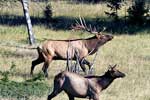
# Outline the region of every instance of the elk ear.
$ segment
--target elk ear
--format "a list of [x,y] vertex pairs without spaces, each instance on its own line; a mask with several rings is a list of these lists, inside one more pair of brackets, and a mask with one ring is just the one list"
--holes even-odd
[[117,64],[115,64],[112,68],[114,68],[112,69],[116,68]]
[[114,70],[117,65],[116,63],[115,65],[111,66],[113,65],[109,65],[108,70],[110,71]]
[[96,36],[99,40],[102,35],[101,33],[97,33]]
[[112,70],[112,66],[110,64],[108,67],[109,72],[110,71]]

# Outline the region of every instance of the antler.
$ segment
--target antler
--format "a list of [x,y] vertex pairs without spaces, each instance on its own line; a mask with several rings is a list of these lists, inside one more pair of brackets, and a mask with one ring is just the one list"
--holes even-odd
[[79,17],[80,23],[76,20],[75,27],[74,25],[70,26],[73,28],[71,29],[78,30],[83,29],[88,32],[91,33],[95,34],[99,33],[96,28],[95,26],[93,30],[91,25],[89,25],[89,28],[88,28],[86,23],[84,19],[84,18]]

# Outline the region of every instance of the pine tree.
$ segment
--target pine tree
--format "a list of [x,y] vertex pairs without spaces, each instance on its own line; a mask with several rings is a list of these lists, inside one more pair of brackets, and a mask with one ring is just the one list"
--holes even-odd
[[145,23],[144,22],[146,21],[146,16],[144,16],[147,12],[148,14],[148,10],[149,9],[145,8],[145,0],[135,0],[134,4],[130,7],[129,7],[128,11],[129,17],[128,15],[129,21],[131,24],[138,24],[140,25]]
[[114,20],[118,20],[119,16],[118,15],[118,10],[121,9],[121,4],[122,0],[108,0],[107,3],[107,7],[111,8],[110,9],[110,11],[105,11],[105,15],[106,13],[110,18],[111,16]]

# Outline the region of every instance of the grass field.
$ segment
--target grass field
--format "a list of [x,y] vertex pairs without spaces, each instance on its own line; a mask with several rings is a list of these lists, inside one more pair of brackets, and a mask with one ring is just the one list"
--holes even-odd
[[[5,72],[10,71],[11,67],[14,66],[13,71],[8,75],[9,81],[3,82],[5,81],[0,80],[0,100],[46,100],[48,93],[52,91],[54,74],[55,75],[60,71],[65,69],[66,63],[65,61],[53,61],[49,68],[49,78],[41,81],[32,82],[26,83],[27,80],[31,80],[33,79],[29,74],[32,60],[37,58],[37,54],[35,50],[31,50],[19,48],[20,47],[28,46],[27,38],[28,38],[26,27],[23,20],[23,14],[21,4],[18,3],[16,7],[6,7],[0,8],[0,72]],[[102,75],[107,69],[109,64],[117,64],[119,69],[123,72],[126,73],[126,77],[122,79],[118,79],[114,81],[111,86],[100,94],[100,99],[105,100],[150,100],[150,76],[149,78],[150,72],[150,27],[130,27],[134,32],[134,34],[127,32],[125,28],[119,30],[123,30],[122,34],[117,34],[118,31],[114,31],[114,39],[102,47],[100,49],[95,64],[95,75]],[[79,16],[83,16],[87,21],[89,23],[95,24],[97,21],[97,17],[99,20],[103,19],[107,20],[107,16],[103,12],[108,9],[105,4],[98,4],[94,5],[90,4],[80,4],[68,3],[64,1],[52,2],[53,14],[53,18],[59,22],[52,23],[52,28],[47,27],[41,20],[44,20],[42,12],[45,4],[41,3],[31,3],[30,10],[30,14],[33,21],[33,32],[35,33],[37,44],[39,44],[46,39],[58,39],[81,38],[86,38],[92,36],[91,34],[75,31],[69,30],[69,25],[74,22]],[[52,100],[61,100],[68,99],[67,95],[63,92]],[[34,74],[37,75],[41,71],[42,65],[38,65],[35,70]],[[124,16],[124,8],[119,12],[120,16]],[[106,34],[112,34],[109,30],[103,33]],[[87,58],[91,61],[94,57],[94,55]],[[3,79],[4,75],[0,75],[0,79]],[[20,98],[19,93],[22,94]],[[102,25],[107,25],[106,23]],[[80,100],[79,98],[75,100]],[[117,29],[119,26],[115,28]]]

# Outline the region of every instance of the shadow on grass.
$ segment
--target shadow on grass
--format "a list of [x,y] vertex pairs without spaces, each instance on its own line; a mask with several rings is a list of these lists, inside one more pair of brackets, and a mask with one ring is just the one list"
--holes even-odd
[[[102,18],[98,17],[100,18],[85,18],[87,25],[91,24],[91,26],[95,26],[98,30],[102,30],[104,26],[105,27],[108,29],[106,31],[111,33],[112,34],[137,34],[135,33],[141,32],[145,30],[148,30],[149,33],[150,29],[150,24],[146,24],[141,26],[133,25],[129,25],[126,21],[122,19],[119,21],[115,22],[107,18]],[[41,17],[40,18],[31,16],[31,20],[33,25],[42,25],[46,27],[47,28],[51,28],[55,30],[70,30],[71,25],[75,23],[78,18],[72,17],[60,16],[52,18],[54,19],[50,22],[46,21],[45,18]],[[25,18],[23,16],[9,15],[0,15],[0,25],[14,26],[25,25],[26,23]],[[150,22],[146,22],[149,23],[150,23]]]
[[[3,25],[14,26],[25,25],[26,24],[26,20],[25,20],[24,16],[10,15],[0,15],[0,24]],[[44,18],[39,18],[31,17],[32,24],[35,25],[40,24],[44,24],[45,22]]]

